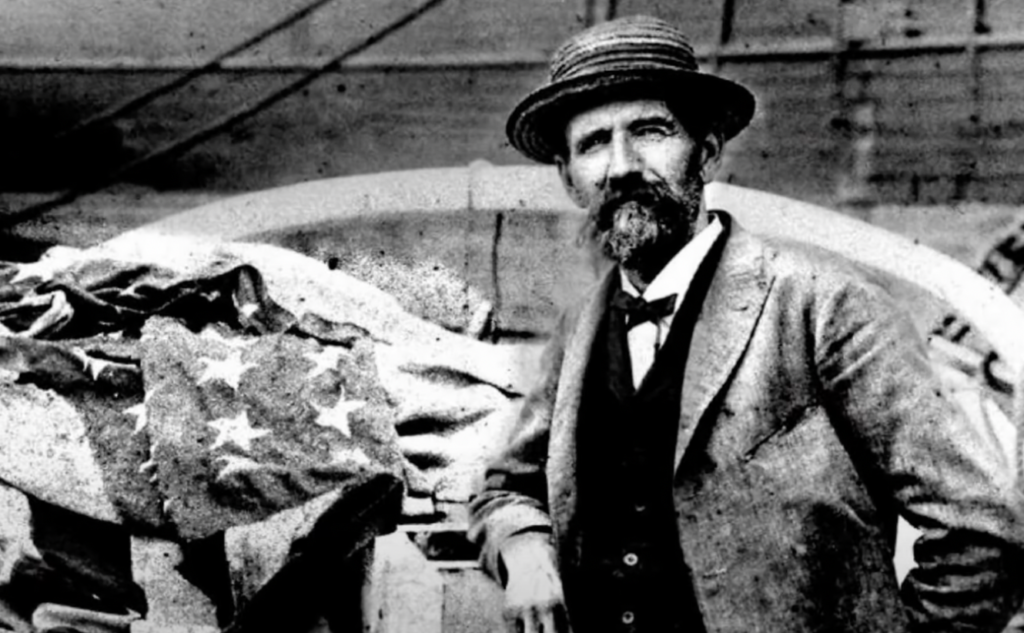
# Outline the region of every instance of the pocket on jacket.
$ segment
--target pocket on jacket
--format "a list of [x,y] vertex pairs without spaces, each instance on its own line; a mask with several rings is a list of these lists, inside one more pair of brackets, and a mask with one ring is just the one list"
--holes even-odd
[[770,434],[751,447],[744,456],[740,469],[749,480],[747,484],[763,490],[771,490],[787,503],[812,506],[818,502],[833,505],[863,518],[876,514],[868,492],[853,460],[838,437],[824,408],[818,404],[803,409],[790,425],[781,425],[777,432]]
[[833,433],[827,415],[821,404],[814,404],[797,408],[789,412],[785,419],[751,443],[743,455],[742,460],[746,462],[756,459],[763,454],[769,455],[780,450],[787,451],[802,446],[813,447],[828,440],[821,435]]

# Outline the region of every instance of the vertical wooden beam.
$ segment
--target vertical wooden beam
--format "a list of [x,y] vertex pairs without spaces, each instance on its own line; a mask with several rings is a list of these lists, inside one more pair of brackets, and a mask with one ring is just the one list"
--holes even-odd
[[616,0],[583,0],[582,12],[585,26],[591,26],[597,23],[609,20],[614,18],[617,12],[617,6],[618,4]]
[[732,39],[735,17],[735,0],[721,0],[720,5],[720,10],[719,31],[717,41],[719,48],[727,45]]
[[969,29],[964,50],[968,67],[967,84],[969,99],[969,112],[967,121],[960,127],[960,141],[958,151],[957,172],[954,178],[954,199],[961,200],[968,198],[971,185],[978,176],[978,158],[984,150],[982,115],[984,98],[982,57],[978,44],[979,37],[988,33],[990,29],[987,22],[987,0],[967,0],[967,18]]
[[[848,125],[844,89],[846,78],[848,58],[846,54],[848,45],[846,35],[847,23],[847,5],[849,0],[836,0],[836,14],[832,35],[833,52],[830,60],[832,79],[832,106],[833,112],[832,125],[833,135],[836,145],[837,162],[841,164],[841,158],[844,154],[845,141],[847,137],[847,129]],[[837,175],[837,184],[842,175],[842,166]]]
[[850,135],[850,116],[846,91],[849,58],[847,54],[849,47],[847,34],[849,5],[852,0],[836,0],[836,16],[832,35],[833,53],[830,59],[833,85],[832,99],[833,113],[832,122],[833,138],[835,145],[835,156],[837,171],[835,179],[835,196],[840,203],[845,195],[843,190],[847,176],[847,161]]
[[982,81],[983,69],[981,65],[981,57],[978,43],[979,37],[988,34],[990,30],[987,19],[987,0],[968,0],[968,16],[970,31],[967,37],[967,44],[965,51],[969,58],[970,68],[970,92],[972,100],[972,106],[980,121],[980,112],[982,96]]
[[608,20],[614,19],[617,16],[618,2],[617,0],[606,0],[604,9],[605,15],[605,19]]
[[735,0],[720,0],[719,5],[719,13],[718,34],[709,61],[709,65],[713,72],[718,72],[721,67],[721,56],[722,50],[731,42],[733,32],[735,13]]
[[[832,61],[834,86],[833,99],[834,116],[833,125],[838,171],[835,183],[836,204],[861,220],[871,221],[871,209],[875,203],[875,196],[870,180],[874,168],[873,163],[874,147],[877,140],[874,102],[867,93],[867,76],[850,72],[851,50],[872,36],[861,22],[863,18],[863,7],[854,7],[858,0],[838,0],[836,21],[833,36],[834,51]],[[846,22],[852,17],[859,21],[851,25]]]

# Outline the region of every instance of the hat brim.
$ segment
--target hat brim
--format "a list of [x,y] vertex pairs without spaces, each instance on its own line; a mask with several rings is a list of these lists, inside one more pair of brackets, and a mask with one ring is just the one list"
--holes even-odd
[[543,86],[527,96],[511,113],[506,125],[506,134],[513,147],[528,157],[541,163],[552,164],[564,150],[566,125],[573,116],[589,108],[623,99],[659,99],[668,102],[679,117],[689,120],[698,120],[716,127],[728,141],[750,124],[755,108],[755,99],[752,93],[741,85],[718,76],[694,71],[659,69],[648,69],[641,71],[610,71],[585,75]]

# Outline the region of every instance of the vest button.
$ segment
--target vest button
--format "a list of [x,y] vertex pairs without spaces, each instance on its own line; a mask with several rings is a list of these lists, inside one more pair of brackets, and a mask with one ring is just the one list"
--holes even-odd
[[627,566],[631,567],[635,566],[638,562],[638,556],[634,553],[628,553],[623,557],[623,561]]
[[633,612],[629,611],[626,611],[622,614],[621,619],[622,623],[628,625],[632,624],[635,620],[635,616]]

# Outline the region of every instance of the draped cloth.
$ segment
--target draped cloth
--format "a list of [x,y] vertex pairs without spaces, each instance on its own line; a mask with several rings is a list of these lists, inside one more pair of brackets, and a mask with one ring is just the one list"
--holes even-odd
[[[210,542],[225,556],[241,531],[268,524],[280,540],[274,563],[243,583],[244,566],[224,562],[237,576],[202,588],[210,595],[251,612],[264,592],[296,599],[296,582],[320,560],[345,560],[372,535],[392,528],[400,512],[402,494],[430,502],[461,494],[459,487],[482,455],[483,437],[498,427],[502,411],[518,396],[519,388],[496,347],[458,336],[404,313],[389,296],[299,254],[272,247],[162,238],[133,252],[56,250],[32,264],[0,264],[0,460],[0,481],[11,509],[0,524],[0,622],[31,622],[41,630],[40,600],[132,619],[147,608],[126,568],[125,539],[134,533],[170,539],[208,559]],[[86,534],[78,551],[70,551],[59,537],[40,544],[42,516]],[[262,622],[235,607],[221,613],[223,626]],[[466,439],[467,455],[452,450],[450,438]],[[347,533],[351,536],[344,546],[322,535]],[[322,547],[349,548],[324,559]],[[193,578],[209,576],[200,564]],[[27,579],[37,584],[24,596]]]

